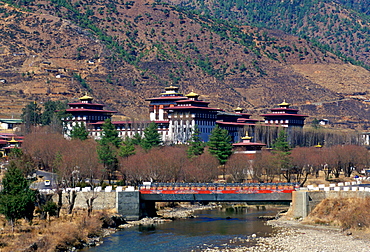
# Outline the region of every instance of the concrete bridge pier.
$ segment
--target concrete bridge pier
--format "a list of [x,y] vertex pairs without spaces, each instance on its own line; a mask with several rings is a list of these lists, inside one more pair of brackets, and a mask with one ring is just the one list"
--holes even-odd
[[309,208],[309,195],[307,191],[296,191],[292,192],[292,201],[291,205],[293,213],[294,218],[302,218],[307,217],[310,211]]
[[116,201],[116,207],[118,214],[122,215],[125,219],[129,221],[138,220],[141,216],[140,200],[140,196],[139,191],[123,191],[121,192],[117,192]]
[[122,215],[126,220],[131,221],[138,220],[143,217],[157,217],[155,206],[155,201],[140,200],[140,195],[139,191],[123,191],[121,192],[117,192],[116,203],[116,207],[118,214]]
[[155,202],[153,201],[146,201],[142,200],[141,202],[140,200],[140,208],[141,212],[140,214],[140,218],[143,217],[156,217],[157,215],[155,206]]

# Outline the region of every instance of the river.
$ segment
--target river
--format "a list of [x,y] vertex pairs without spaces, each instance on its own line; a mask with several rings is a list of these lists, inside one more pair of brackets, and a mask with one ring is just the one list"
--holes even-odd
[[209,248],[234,248],[242,245],[247,246],[254,244],[253,239],[250,239],[253,233],[260,237],[269,236],[273,231],[271,226],[265,225],[263,221],[258,218],[260,216],[270,216],[276,214],[280,208],[270,208],[266,210],[257,210],[255,206],[248,208],[244,208],[240,211],[227,211],[224,209],[204,210],[195,212],[196,217],[189,219],[183,219],[147,226],[137,226],[119,231],[106,238],[101,246],[88,249],[87,252],[108,252],[141,251],[153,252],[194,251],[200,251]]

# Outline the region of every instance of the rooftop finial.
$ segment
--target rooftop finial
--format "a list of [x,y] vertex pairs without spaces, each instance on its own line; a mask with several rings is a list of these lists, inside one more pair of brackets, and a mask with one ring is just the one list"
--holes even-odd
[[291,104],[287,103],[285,99],[284,99],[282,103],[278,104],[279,106],[284,107],[289,107],[290,105]]
[[245,136],[240,138],[243,140],[250,140],[253,138],[248,135],[248,131],[246,131]]

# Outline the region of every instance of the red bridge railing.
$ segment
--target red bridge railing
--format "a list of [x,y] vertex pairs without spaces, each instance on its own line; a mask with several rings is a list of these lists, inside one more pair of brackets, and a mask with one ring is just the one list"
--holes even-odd
[[217,183],[151,183],[146,185],[140,185],[139,190],[141,194],[247,194],[270,193],[290,193],[300,187],[298,184],[288,183],[227,183],[223,184]]

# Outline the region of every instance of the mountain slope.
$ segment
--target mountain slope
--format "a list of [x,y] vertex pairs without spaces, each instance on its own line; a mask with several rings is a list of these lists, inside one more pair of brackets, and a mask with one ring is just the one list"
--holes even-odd
[[[361,100],[369,99],[370,75],[365,69],[347,64],[333,54],[305,40],[277,30],[269,30],[247,26],[236,26],[224,21],[200,15],[165,4],[142,1],[119,2],[115,1],[88,1],[70,2],[60,1],[32,1],[27,3],[28,12],[4,4],[0,6],[0,25],[4,32],[0,34],[0,77],[7,80],[0,92],[0,100],[4,106],[3,115],[17,114],[25,103],[32,100],[45,101],[49,99],[72,99],[81,96],[86,90],[99,101],[127,116],[137,119],[147,118],[147,105],[145,98],[158,95],[166,85],[173,84],[179,86],[184,93],[194,90],[214,106],[229,110],[238,106],[243,107],[256,114],[263,113],[285,99],[312,117],[327,117],[334,121],[360,121],[366,125],[369,120],[368,105]],[[336,81],[327,81],[334,77],[342,82],[342,87],[336,88]],[[331,106],[333,100],[339,107],[337,112]],[[353,103],[362,110],[352,111]]]
[[366,66],[370,66],[369,56],[370,36],[370,28],[369,3],[365,0],[354,1],[350,0],[339,0],[335,1],[327,0],[318,0],[314,1],[308,0],[281,1],[269,0],[250,1],[236,0],[221,0],[200,2],[194,0],[176,1],[168,0],[187,8],[194,8],[207,15],[214,16],[231,21],[237,24],[244,24],[273,29],[277,29],[321,43],[327,50],[331,50],[339,55],[344,59],[348,61]]

